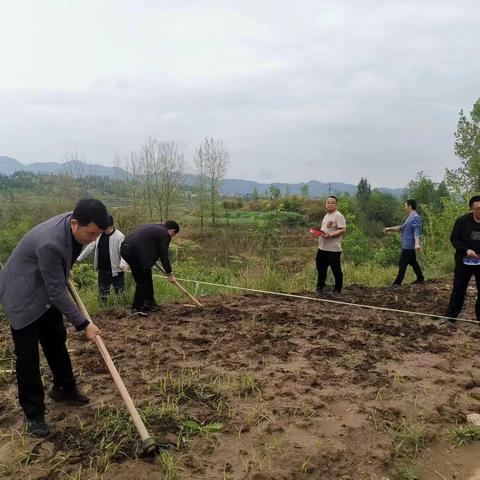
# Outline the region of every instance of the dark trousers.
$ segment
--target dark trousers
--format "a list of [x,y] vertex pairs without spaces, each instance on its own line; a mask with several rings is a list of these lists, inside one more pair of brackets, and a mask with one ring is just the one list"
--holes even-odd
[[393,283],[399,285],[403,282],[408,265],[411,265],[416,275],[418,281],[424,281],[424,278],[422,270],[416,258],[416,251],[413,249],[402,249],[399,261],[399,268],[397,276]]
[[121,247],[121,257],[129,264],[136,286],[132,307],[135,309],[141,310],[145,306],[155,304],[153,282],[151,268],[145,268],[142,263],[139,254],[135,248],[127,244],[123,243]]
[[53,382],[55,386],[69,390],[74,388],[76,384],[69,355],[66,346],[66,331],[63,321],[63,315],[53,306],[38,319],[23,329],[17,330],[11,329],[15,348],[16,360],[16,371],[20,404],[28,418],[43,416],[45,411],[43,386],[41,378],[38,343],[39,341],[53,375]]
[[450,317],[458,317],[463,307],[466,291],[472,275],[474,275],[477,289],[477,298],[475,306],[476,318],[480,321],[480,266],[473,266],[465,265],[460,261],[456,261],[452,291],[449,304],[446,315]]
[[316,265],[318,273],[317,289],[323,289],[325,285],[328,267],[330,267],[335,279],[335,290],[339,292],[341,291],[343,284],[343,274],[341,268],[341,252],[331,252],[318,249],[316,257]]
[[98,286],[99,296],[102,301],[105,302],[110,292],[111,286],[113,286],[114,292],[118,295],[123,293],[125,285],[124,272],[119,272],[116,276],[112,276],[111,272],[107,272],[99,270],[98,273]]

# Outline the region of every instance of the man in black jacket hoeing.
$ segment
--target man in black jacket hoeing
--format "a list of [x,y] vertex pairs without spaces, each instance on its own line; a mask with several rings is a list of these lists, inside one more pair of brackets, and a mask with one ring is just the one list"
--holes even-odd
[[177,222],[173,221],[168,221],[163,224],[146,224],[139,227],[132,233],[126,237],[121,247],[121,256],[130,266],[136,286],[133,303],[132,307],[134,311],[145,315],[149,312],[157,310],[158,306],[154,298],[154,292],[152,274],[152,268],[159,259],[171,284],[175,281],[168,255],[169,244],[172,238],[179,232],[180,228]]

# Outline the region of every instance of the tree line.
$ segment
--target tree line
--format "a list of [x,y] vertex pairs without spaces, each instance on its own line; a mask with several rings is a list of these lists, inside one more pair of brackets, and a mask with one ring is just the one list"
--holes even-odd
[[[268,191],[261,195],[256,191],[248,198],[222,198],[219,190],[230,163],[229,152],[221,139],[206,138],[194,151],[191,169],[178,143],[149,138],[138,150],[134,151],[126,158],[114,157],[115,178],[102,177],[86,164],[86,159],[76,153],[65,155],[65,172],[58,175],[37,175],[25,172],[18,172],[8,177],[0,175],[0,188],[3,204],[0,220],[3,226],[10,216],[6,212],[7,208],[17,212],[19,205],[28,205],[28,199],[35,195],[50,197],[52,208],[61,211],[69,208],[74,200],[87,195],[102,197],[113,206],[128,206],[139,211],[143,221],[163,221],[174,215],[188,211],[199,220],[201,232],[207,224],[217,225],[222,209],[226,222],[230,223],[232,212],[236,210],[257,211],[270,211],[279,210],[300,213],[313,221],[321,207],[316,201],[312,204],[308,184],[303,184],[299,195],[282,194],[278,186],[272,184]],[[404,197],[414,197],[425,212],[439,214],[453,205],[462,205],[468,196],[480,192],[480,98],[468,115],[460,111],[454,142],[455,153],[462,162],[458,169],[447,169],[443,181],[435,183],[421,170],[406,186]],[[361,178],[357,187],[355,213],[357,222],[365,232],[377,232],[382,224],[389,224],[401,214],[401,199],[372,188],[367,178]],[[24,208],[30,213],[35,205]],[[22,200],[15,194],[22,190]],[[190,173],[196,174],[193,182]]]

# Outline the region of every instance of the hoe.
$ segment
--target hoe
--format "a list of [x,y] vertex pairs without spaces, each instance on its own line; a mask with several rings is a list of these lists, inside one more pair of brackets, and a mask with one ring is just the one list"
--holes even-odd
[[[174,282],[175,286],[187,296],[189,297],[194,304],[198,307],[202,307],[202,304],[192,295],[191,295],[189,291],[184,287],[176,280]],[[165,274],[166,273],[165,271],[159,262],[155,262],[157,267],[161,272]]]
[[[157,444],[147,430],[137,410],[129,393],[126,388],[124,383],[119,374],[100,336],[98,334],[95,338],[95,342],[105,362],[117,388],[131,416],[133,422],[142,440],[142,444],[143,454],[150,455],[154,455],[162,449],[170,447],[169,445]],[[90,316],[86,308],[76,290],[70,278],[69,277],[67,284],[69,290],[74,300],[78,307],[89,321],[92,321]]]

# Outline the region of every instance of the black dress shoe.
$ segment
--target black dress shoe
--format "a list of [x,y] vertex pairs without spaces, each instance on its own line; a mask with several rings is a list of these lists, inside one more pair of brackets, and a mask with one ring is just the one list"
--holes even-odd
[[68,403],[69,405],[78,406],[85,405],[89,403],[89,398],[80,392],[76,386],[74,388],[70,389],[61,388],[54,385],[48,392],[48,396],[55,401]]
[[26,418],[26,430],[27,434],[37,438],[44,438],[48,436],[50,432],[48,427],[43,416],[37,416],[39,417]]
[[144,311],[149,312],[157,312],[161,310],[161,306],[157,304],[154,300],[152,301],[150,301],[146,300],[144,306]]
[[161,311],[161,306],[157,304],[153,304],[151,305],[147,305],[146,308],[147,312],[157,312]]

